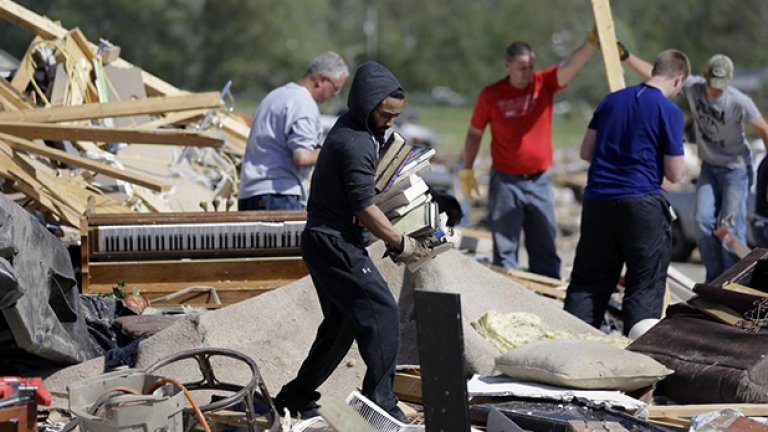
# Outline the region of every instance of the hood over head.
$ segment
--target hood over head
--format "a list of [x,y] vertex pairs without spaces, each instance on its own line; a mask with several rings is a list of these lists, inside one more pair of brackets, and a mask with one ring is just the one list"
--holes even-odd
[[368,130],[368,120],[375,107],[391,93],[398,89],[402,90],[402,86],[392,72],[385,67],[378,63],[373,61],[369,61],[362,64],[357,70],[354,76],[350,89],[347,103],[350,115],[354,121],[360,124]]

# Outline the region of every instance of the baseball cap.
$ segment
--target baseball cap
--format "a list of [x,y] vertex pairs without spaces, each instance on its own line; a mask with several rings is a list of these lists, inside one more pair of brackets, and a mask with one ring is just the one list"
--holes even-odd
[[733,77],[733,63],[728,56],[722,54],[718,54],[711,57],[708,63],[706,74],[707,85],[712,88],[719,89],[725,89]]

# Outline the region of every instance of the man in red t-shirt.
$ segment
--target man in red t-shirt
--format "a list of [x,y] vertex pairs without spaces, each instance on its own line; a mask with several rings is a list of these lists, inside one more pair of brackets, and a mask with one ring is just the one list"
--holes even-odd
[[469,200],[478,193],[473,167],[485,128],[490,123],[492,139],[491,144],[492,169],[490,175],[487,222],[493,234],[493,264],[507,268],[518,268],[518,253],[520,233],[525,232],[530,271],[555,278],[560,278],[560,262],[555,245],[556,230],[551,179],[547,172],[552,160],[551,128],[554,93],[566,86],[594,53],[599,40],[594,29],[588,34],[587,40],[559,65],[534,72],[535,53],[526,42],[514,42],[506,49],[506,77],[484,88],[477,99],[465,143],[463,168],[460,173],[463,191]]

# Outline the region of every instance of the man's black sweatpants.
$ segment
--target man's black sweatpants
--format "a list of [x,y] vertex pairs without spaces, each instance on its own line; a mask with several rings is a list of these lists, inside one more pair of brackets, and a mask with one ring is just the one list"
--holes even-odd
[[333,372],[350,349],[353,341],[357,341],[358,349],[367,367],[361,393],[389,412],[398,412],[397,399],[393,393],[392,386],[399,348],[399,315],[398,306],[386,283],[364,249],[356,246],[340,237],[308,229],[302,233],[301,246],[302,254],[315,286],[324,317],[308,355],[301,366],[296,378],[284,386],[276,398],[277,403],[294,411],[301,411],[308,405],[318,400],[321,395],[316,390]]
[[667,268],[670,261],[671,239],[671,217],[667,200],[661,195],[613,200],[585,200],[582,211],[581,234],[577,248],[570,282],[565,301],[565,310],[596,327],[600,327],[611,296],[616,287],[623,265],[626,264],[625,289],[622,307],[624,334],[628,334],[634,323],[647,318],[659,318],[662,310]]

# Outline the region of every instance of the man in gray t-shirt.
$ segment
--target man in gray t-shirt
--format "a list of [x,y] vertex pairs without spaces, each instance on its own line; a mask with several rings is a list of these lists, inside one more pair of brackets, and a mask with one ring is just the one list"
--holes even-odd
[[700,174],[696,186],[696,203],[697,243],[706,271],[706,282],[711,281],[739,260],[735,255],[727,251],[713,234],[714,230],[728,218],[732,217],[731,232],[746,244],[746,222],[748,195],[753,176],[751,149],[745,134],[745,124],[750,124],[760,135],[764,142],[768,144],[768,124],[750,98],[728,84],[733,76],[733,64],[730,58],[720,53],[710,58],[704,76],[688,77],[683,90],[689,102],[696,137],[698,154],[702,162]]
[[[746,221],[748,194],[753,171],[750,147],[745,135],[744,124],[750,124],[768,146],[768,124],[750,98],[729,84],[733,76],[734,65],[731,59],[721,53],[710,57],[704,76],[689,76],[682,89],[688,100],[696,136],[698,155],[702,162],[700,175],[696,183],[696,203],[697,243],[706,272],[706,282],[711,281],[736,262],[738,258],[726,250],[712,232],[727,219],[732,218],[731,232],[746,244]],[[651,65],[631,54],[625,63],[642,77],[650,75]]]
[[347,65],[339,55],[333,52],[326,52],[315,57],[309,65],[305,74],[299,81],[289,83],[271,91],[261,102],[254,118],[241,166],[238,210],[291,210],[305,207],[308,195],[307,184],[310,169],[315,164],[321,146],[322,132],[321,119],[318,104],[325,102],[339,93],[349,73]]

